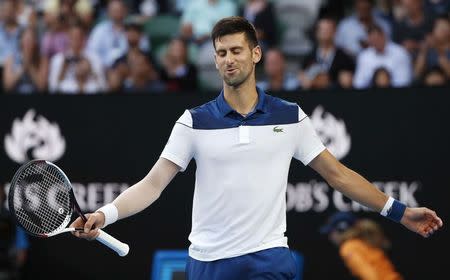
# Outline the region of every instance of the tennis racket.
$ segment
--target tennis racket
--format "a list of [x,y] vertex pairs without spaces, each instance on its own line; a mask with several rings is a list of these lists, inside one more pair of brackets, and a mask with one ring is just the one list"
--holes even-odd
[[[66,232],[79,231],[83,231],[83,228],[75,228],[67,227],[72,217],[73,209],[86,223],[87,219],[81,210],[76,200],[71,183],[68,178],[60,168],[53,163],[43,160],[32,160],[20,167],[15,174],[11,183],[8,200],[11,213],[17,222],[30,234],[37,237],[46,238],[51,237]],[[120,256],[124,256],[128,254],[129,250],[129,246],[119,241],[110,235],[99,229],[99,236],[95,239],[113,250]]]

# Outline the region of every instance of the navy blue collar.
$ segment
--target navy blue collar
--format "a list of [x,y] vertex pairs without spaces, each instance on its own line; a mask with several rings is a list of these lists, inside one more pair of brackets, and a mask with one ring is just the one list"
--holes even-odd
[[[219,110],[222,116],[224,117],[230,113],[235,111],[226,101],[224,97],[224,91],[222,90],[220,94],[216,99],[216,102]],[[256,88],[258,95],[258,102],[256,106],[254,111],[259,111],[263,113],[267,111],[265,99],[266,93],[261,89],[257,87]]]

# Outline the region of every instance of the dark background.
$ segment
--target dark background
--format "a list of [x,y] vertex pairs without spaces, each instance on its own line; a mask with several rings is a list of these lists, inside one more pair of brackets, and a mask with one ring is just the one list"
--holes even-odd
[[[422,184],[414,196],[420,205],[432,208],[443,218],[444,224],[449,221],[450,174],[447,169],[450,155],[450,121],[447,108],[450,103],[450,90],[446,88],[407,89],[342,92],[277,93],[281,97],[297,102],[308,115],[319,105],[339,119],[344,120],[352,142],[350,153],[341,161],[371,181],[417,181]],[[61,96],[0,96],[0,139],[3,143],[6,135],[10,133],[14,119],[21,119],[30,108],[59,126],[67,144],[64,156],[56,162],[66,173],[73,182],[115,182],[132,184],[145,176],[159,156],[175,122],[185,109],[199,105],[214,97],[215,93],[198,96],[179,94],[155,95]],[[32,238],[25,279],[62,279],[101,279],[150,279],[152,256],[156,249],[186,249],[189,245],[187,238],[190,228],[195,162],[191,162],[186,172],[178,175],[166,189],[160,199],[143,212],[108,227],[106,231],[130,245],[130,254],[122,259],[99,243],[76,239],[69,234],[47,239]],[[450,236],[446,226],[431,238],[425,239],[372,212],[357,212],[358,215],[372,218],[381,223],[393,244],[389,254],[400,272],[408,279],[434,279],[447,274],[448,257],[444,257],[450,247]],[[334,210],[332,203],[324,212],[307,211],[302,213],[292,210],[288,212],[288,237],[290,247],[302,253],[305,258],[305,279],[352,279],[338,256],[337,251],[317,229]],[[298,182],[321,181],[318,175],[298,162],[292,161],[289,182],[294,185]],[[0,185],[9,182],[20,164],[13,162],[1,147],[0,152]]]

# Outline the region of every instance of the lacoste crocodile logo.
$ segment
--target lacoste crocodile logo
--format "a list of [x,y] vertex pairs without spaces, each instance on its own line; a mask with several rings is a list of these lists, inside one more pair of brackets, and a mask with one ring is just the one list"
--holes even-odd
[[282,133],[283,131],[284,133],[283,128],[278,128],[280,127],[276,126],[273,128],[273,132],[278,133]]

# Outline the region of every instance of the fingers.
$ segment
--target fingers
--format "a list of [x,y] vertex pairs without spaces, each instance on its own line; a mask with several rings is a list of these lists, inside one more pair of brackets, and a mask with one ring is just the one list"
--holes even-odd
[[435,230],[443,226],[443,221],[437,215],[435,211],[429,209],[425,209],[427,210],[427,214],[432,217],[431,224],[432,222],[433,226],[436,226]]
[[424,235],[422,236],[427,237],[429,237],[436,231],[443,226],[443,223],[441,219],[437,216],[436,212],[427,208],[425,208],[425,214],[430,218],[425,226]]
[[[84,222],[80,217],[76,219],[69,227],[74,228],[83,228],[84,226]],[[70,232],[74,235],[78,237],[79,237],[79,236],[75,230],[74,232]]]
[[92,240],[96,238],[99,234],[98,228],[96,226],[97,219],[97,215],[95,214],[86,214],[87,221],[85,222],[79,217],[69,226],[71,227],[84,229],[81,231],[73,231],[72,234],[79,238],[87,239],[88,240]]
[[426,227],[424,231],[421,235],[426,238],[430,237],[434,232],[434,228],[429,226],[427,227]]
[[84,233],[89,233],[95,224],[96,220],[96,215],[92,214],[88,214],[86,215],[87,219],[86,223],[84,225]]
[[74,234],[77,237],[89,240],[93,240],[98,237],[99,233],[99,229],[97,228],[91,230],[87,233],[86,233],[83,231],[75,231]]

